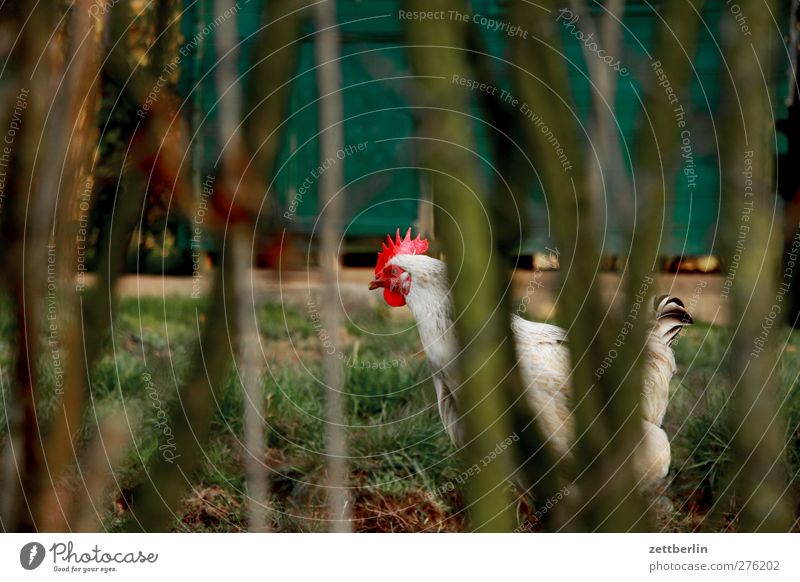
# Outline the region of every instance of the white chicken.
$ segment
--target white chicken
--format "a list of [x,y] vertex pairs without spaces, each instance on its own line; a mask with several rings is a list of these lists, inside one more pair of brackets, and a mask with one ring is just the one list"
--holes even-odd
[[[398,231],[394,241],[390,235],[379,256],[370,289],[382,288],[386,303],[396,307],[407,305],[416,321],[437,394],[439,412],[446,431],[455,445],[461,447],[465,442],[457,404],[458,373],[456,367],[458,349],[453,322],[453,312],[446,263],[423,254],[428,248],[427,241],[418,237],[412,240],[410,227],[403,239]],[[528,401],[553,449],[559,455],[568,455],[573,433],[573,422],[570,411],[570,357],[565,330],[555,326],[529,321],[512,314],[512,326],[519,366]],[[680,299],[664,295],[655,300],[655,320],[648,339],[648,355],[644,370],[644,387],[642,394],[643,437],[634,453],[633,464],[642,486],[655,484],[668,473],[671,458],[669,438],[661,427],[668,403],[669,383],[677,368],[671,345],[684,326],[693,322]]]

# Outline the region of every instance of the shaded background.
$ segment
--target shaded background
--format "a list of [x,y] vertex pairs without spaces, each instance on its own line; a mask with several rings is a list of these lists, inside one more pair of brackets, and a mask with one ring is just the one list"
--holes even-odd
[[[0,386],[2,390],[0,516],[4,531],[469,531],[796,531],[800,412],[796,333],[797,169],[797,2],[539,2],[324,2],[175,0],[114,2],[76,0],[52,5],[0,5],[0,97],[6,141],[0,207],[4,272],[0,313]],[[431,239],[431,253],[458,267],[452,285],[465,394],[474,403],[475,446],[456,451],[442,430],[414,323],[405,310],[391,310],[365,289],[384,235],[410,227]],[[673,469],[653,501],[636,491],[624,453],[638,435],[628,412],[638,407],[646,326],[640,322],[607,374],[593,379],[649,276],[657,282],[644,293],[680,295],[699,322],[676,347],[678,370],[665,427],[673,442]],[[511,351],[508,311],[569,328],[571,348],[582,355],[572,377],[579,437],[572,466],[555,465],[518,397],[521,387]],[[474,480],[463,476],[485,452],[519,431],[521,439]],[[586,49],[589,31],[630,72],[619,76]],[[658,61],[686,114],[684,136],[653,63]],[[401,17],[401,11],[456,11],[468,18],[432,20]],[[502,91],[531,107],[551,134],[497,95]],[[514,466],[534,485],[527,496],[506,484]],[[494,95],[453,83],[454,75],[498,88]],[[560,142],[570,161],[569,172],[559,163],[548,134]],[[750,187],[755,210],[742,211]],[[744,176],[749,150],[756,161]]]

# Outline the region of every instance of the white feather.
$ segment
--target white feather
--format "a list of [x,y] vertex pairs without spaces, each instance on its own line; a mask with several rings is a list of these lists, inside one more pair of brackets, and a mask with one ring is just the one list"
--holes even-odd
[[[387,263],[402,268],[405,272],[402,277],[411,277],[411,286],[406,298],[407,305],[416,321],[422,343],[429,363],[438,401],[439,412],[447,433],[456,446],[463,446],[464,436],[458,414],[457,391],[459,384],[456,363],[458,344],[456,340],[446,263],[425,255],[398,255]],[[570,355],[565,331],[557,326],[533,322],[512,315],[511,325],[515,340],[517,358],[528,401],[551,445],[559,455],[567,455],[573,436],[573,423],[570,411]],[[683,309],[686,319],[677,323],[674,317],[668,321],[657,321],[648,339],[649,354],[644,368],[644,386],[642,392],[642,439],[638,446],[633,460],[634,468],[644,483],[656,482],[667,474],[670,462],[670,445],[666,434],[661,427],[668,403],[670,381],[676,370],[674,355],[669,344],[675,337],[675,326],[692,321]],[[663,310],[668,299],[662,299],[659,308]],[[670,307],[680,311],[672,299]]]

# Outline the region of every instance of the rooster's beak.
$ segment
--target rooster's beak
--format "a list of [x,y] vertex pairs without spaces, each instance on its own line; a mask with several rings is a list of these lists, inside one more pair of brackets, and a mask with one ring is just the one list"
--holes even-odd
[[369,290],[373,290],[382,287],[384,287],[384,282],[377,278],[374,278],[369,284]]

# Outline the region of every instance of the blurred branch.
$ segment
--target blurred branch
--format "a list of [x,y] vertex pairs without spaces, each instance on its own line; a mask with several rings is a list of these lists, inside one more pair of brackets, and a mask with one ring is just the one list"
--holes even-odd
[[[178,390],[178,407],[171,412],[169,417],[176,441],[175,455],[159,457],[148,471],[147,480],[135,488],[132,506],[134,517],[127,527],[147,531],[164,531],[174,524],[174,510],[187,486],[190,475],[199,467],[210,432],[215,387],[224,384],[231,364],[230,354],[214,347],[225,332],[235,337],[244,331],[237,328],[240,321],[252,321],[253,313],[249,316],[237,306],[243,281],[247,279],[249,256],[246,232],[252,232],[251,227],[241,230],[256,220],[266,188],[261,167],[252,163],[252,158],[238,128],[241,113],[223,99],[221,106],[225,134],[234,138],[227,144],[204,224],[220,233],[230,226],[233,239],[224,245],[220,263],[209,299],[210,307],[203,330],[197,313],[198,338],[190,376]],[[171,185],[175,198],[188,215],[192,217],[195,203],[188,170],[182,162],[186,157],[186,144],[180,137],[178,116],[158,100],[148,110],[140,140],[141,150],[140,163]],[[257,425],[261,416],[257,409],[248,410],[246,434],[248,455],[253,464],[246,470],[251,478],[249,485],[252,501],[248,508],[252,529],[266,529],[264,514],[268,492],[262,457],[254,457],[263,447],[263,428]],[[138,102],[144,103],[155,80],[144,71],[135,69],[123,59],[116,59],[111,65],[114,72],[125,81],[126,87]],[[261,401],[252,353],[249,347],[236,342],[247,353],[242,352],[245,389],[254,406]],[[251,92],[258,93],[269,84],[270,67],[261,67],[253,80]],[[246,135],[254,135],[253,121],[248,119],[243,130]],[[289,81],[276,76],[274,81],[282,85]],[[277,101],[270,101],[269,108],[281,106]],[[234,314],[234,321],[228,321],[226,314]],[[171,97],[164,95],[164,101],[169,102]]]
[[[79,299],[80,326],[69,330],[71,341],[84,346],[69,363],[71,369],[81,371],[80,376],[70,380],[85,386],[88,382],[88,374],[102,352],[101,348],[111,331],[111,317],[117,305],[116,281],[126,270],[128,249],[142,213],[151,177],[163,175],[163,168],[168,167],[170,172],[181,172],[175,149],[183,143],[176,137],[171,118],[166,120],[168,107],[155,106],[156,112],[141,122],[131,136],[125,156],[116,168],[118,188],[115,195],[111,218],[113,228],[108,231],[107,239],[99,241],[98,279]],[[111,10],[104,28],[108,46],[107,57],[103,67],[106,73],[119,80],[124,92],[121,99],[137,99],[132,88],[140,86],[141,78],[134,76],[134,70],[129,62],[129,51],[126,42],[127,34],[137,18],[122,2]],[[91,507],[94,500],[76,493],[75,527],[88,527],[87,507]],[[99,197],[98,180],[93,178],[87,187],[95,204]],[[189,188],[179,178],[173,176],[174,191],[185,192]],[[110,453],[108,464],[113,467]],[[103,438],[102,429],[97,438]],[[86,494],[91,495],[88,484]]]
[[99,105],[99,78],[103,51],[100,34],[101,21],[90,16],[91,0],[80,0],[70,13],[67,56],[62,89],[56,96],[51,117],[47,153],[55,157],[52,163],[45,159],[41,167],[42,183],[42,199],[52,197],[42,206],[55,209],[53,213],[39,212],[33,223],[34,230],[41,230],[42,241],[52,237],[51,245],[57,267],[47,277],[56,279],[58,294],[53,300],[58,309],[50,323],[58,333],[54,338],[58,349],[69,346],[64,361],[63,397],[46,440],[47,485],[36,509],[40,531],[69,531],[70,525],[67,515],[74,502],[64,479],[77,460],[75,452],[79,446],[78,437],[85,418],[88,378],[87,370],[96,359],[101,335],[107,331],[107,326],[92,329],[84,336],[79,315],[84,312],[78,302],[73,276],[77,258],[77,246],[70,226],[74,226],[74,212],[84,188],[84,179],[94,156],[98,135],[96,128]]
[[231,256],[234,263],[228,267],[234,270],[237,351],[239,359],[239,376],[244,392],[244,443],[243,460],[247,490],[246,504],[248,531],[255,532],[268,531],[267,511],[269,499],[269,485],[266,460],[262,382],[263,364],[256,315],[257,304],[253,294],[253,249],[254,231],[252,226],[235,225],[230,233]]
[[729,278],[733,278],[730,296],[731,310],[738,318],[727,363],[733,391],[728,423],[733,432],[731,478],[725,498],[736,497],[740,504],[740,516],[743,531],[789,531],[793,521],[783,462],[782,419],[777,407],[776,378],[778,352],[773,324],[777,325],[775,314],[780,313],[792,273],[780,272],[781,233],[776,218],[778,210],[773,174],[776,139],[771,99],[775,42],[771,31],[775,2],[746,0],[741,3],[742,13],[747,15],[752,36],[744,37],[733,18],[724,22],[723,34],[733,95],[728,99],[722,138],[724,149],[723,183],[724,203],[724,232],[728,237],[726,248],[728,256],[741,255],[730,261]]
[[[344,146],[342,87],[340,64],[340,40],[334,0],[314,4],[314,18],[317,31],[315,37],[315,52],[319,98],[320,160],[335,159]],[[327,487],[328,501],[332,522],[331,529],[335,532],[351,531],[350,514],[351,505],[348,493],[347,439],[345,429],[344,400],[344,377],[342,361],[335,352],[325,351],[323,377],[326,390],[326,436],[328,464]],[[339,294],[331,292],[337,287],[339,263],[337,250],[340,242],[342,219],[342,191],[344,179],[342,164],[334,164],[319,177],[319,213],[322,217],[319,258],[323,287],[330,291],[322,294],[320,309],[323,325],[335,339],[334,345],[341,345],[342,317],[340,311]]]
[[[534,165],[526,150],[522,124],[519,123],[519,109],[511,104],[508,99],[499,99],[484,92],[478,92],[477,98],[487,122],[495,167],[494,181],[489,183],[489,188],[495,187],[491,197],[494,224],[504,226],[492,229],[501,262],[508,255],[518,255],[523,251],[522,244],[529,229],[528,209],[531,185],[536,179]],[[507,368],[513,372],[506,378],[505,393],[512,430],[519,436],[520,464],[514,473],[514,481],[525,484],[538,499],[552,499],[564,485],[564,476],[568,471],[569,459],[556,459],[546,442],[548,436],[541,432],[539,424],[530,422],[534,412],[528,404],[524,388],[511,359]],[[478,28],[470,26],[467,32],[468,58],[473,64],[475,75],[480,81],[495,87],[501,86],[499,79],[493,73],[493,62],[488,56],[490,52]],[[556,529],[563,518],[563,508],[555,507],[541,517],[542,524],[546,527]],[[504,306],[511,310],[509,303],[511,286],[509,274],[503,270]]]
[[247,115],[245,130],[245,140],[248,148],[253,154],[253,164],[268,176],[272,176],[282,133],[280,129],[287,117],[287,107],[293,79],[296,69],[300,27],[304,14],[309,8],[295,0],[275,0],[265,2],[265,24],[255,43],[253,68],[250,74],[252,81],[244,102]]
[[[521,146],[521,129],[518,120],[519,112],[508,101],[478,90],[476,97],[480,107],[491,152],[494,174],[488,186],[488,199],[495,224],[503,224],[507,227],[495,229],[493,233],[501,259],[519,256],[523,251],[522,246],[529,231],[529,210],[531,185],[535,180],[533,164]],[[495,73],[496,60],[492,56],[479,27],[472,26],[467,29],[466,44],[468,51],[465,55],[478,81],[494,87],[501,87],[500,81]],[[430,208],[430,204],[425,204],[424,208]],[[415,101],[409,102],[416,106]]]
[[115,471],[132,440],[126,416],[118,409],[98,418],[98,430],[86,449],[83,463],[78,467],[82,478],[83,488],[75,493],[67,503],[69,517],[67,522],[73,532],[100,532],[102,521],[102,501],[108,493],[112,483],[118,485]]
[[[252,270],[255,227],[251,220],[244,220],[226,229],[230,236],[225,244],[230,246],[231,263],[226,266],[233,271],[232,280],[234,286],[232,293],[235,322],[229,329],[230,336],[234,339],[239,362],[238,371],[244,394],[243,402],[245,407],[243,460],[247,490],[246,508],[249,532],[263,532],[267,530],[266,509],[269,497],[265,448],[263,399],[261,387],[262,363],[256,317],[256,305],[252,290]],[[228,19],[216,30],[216,43],[218,59],[216,69],[216,84],[219,97],[219,128],[224,172],[230,171],[237,164],[228,157],[244,155],[245,147],[240,129],[242,101],[241,80],[237,72],[238,54],[238,37],[235,19]],[[228,0],[215,0],[215,8],[219,15],[233,10],[233,3]],[[247,197],[256,198],[261,192],[244,192]]]
[[172,56],[170,52],[170,41],[173,36],[171,32],[180,26],[180,15],[184,8],[182,0],[154,0],[154,38],[153,43],[149,50],[151,69],[154,73],[159,74]]
[[0,512],[4,526],[9,531],[34,531],[37,526],[35,512],[44,484],[42,433],[37,408],[39,397],[38,369],[46,287],[45,267],[47,231],[26,232],[32,209],[47,213],[47,206],[39,206],[40,188],[35,169],[43,136],[52,62],[46,58],[54,24],[53,11],[41,3],[34,6],[11,6],[11,11],[21,32],[17,58],[22,64],[17,78],[12,81],[17,96],[6,119],[9,124],[13,120],[19,128],[11,147],[3,234],[5,239],[6,275],[3,281],[13,293],[16,313],[15,362],[8,407],[9,441],[6,454],[13,457],[2,464],[7,469],[13,467],[13,474],[5,475]]
[[189,478],[199,466],[204,456],[204,447],[210,434],[215,388],[226,381],[231,362],[230,354],[225,350],[217,349],[216,344],[227,331],[225,313],[234,313],[231,294],[225,295],[223,288],[234,288],[230,266],[232,259],[229,245],[224,248],[221,267],[217,272],[209,299],[210,307],[205,325],[201,332],[200,313],[196,312],[196,322],[198,334],[189,378],[178,389],[178,406],[170,412],[169,422],[175,436],[174,452],[169,455],[159,455],[150,468],[146,468],[146,479],[134,489],[132,504],[133,519],[127,525],[128,529],[136,531],[167,531],[174,525],[175,511],[184,492],[189,485]]
[[[657,271],[662,239],[667,232],[670,219],[666,214],[672,199],[671,194],[683,173],[676,171],[676,162],[681,159],[680,136],[687,135],[691,105],[692,61],[697,43],[704,0],[667,3],[659,13],[661,21],[656,32],[649,80],[643,105],[643,119],[636,140],[633,200],[636,208],[631,220],[627,271],[625,313],[631,313],[638,298],[651,292],[651,283]],[[627,340],[619,349],[619,366],[611,366],[609,377],[627,397],[643,400],[639,395],[648,393],[643,371],[646,365],[648,336],[653,323],[649,317],[637,317],[628,331]],[[664,79],[674,94],[672,98],[665,90]]]
[[[660,243],[669,220],[665,213],[671,199],[669,194],[675,187],[673,173],[675,162],[680,159],[679,136],[687,126],[691,96],[689,90],[692,77],[692,61],[697,43],[704,0],[687,0],[668,3],[660,14],[662,24],[657,28],[651,71],[660,68],[668,85],[676,94],[673,102],[665,91],[663,79],[656,74],[651,74],[643,106],[645,118],[637,136],[634,178],[637,182],[635,196],[637,210],[631,244],[629,283],[638,286],[642,278],[655,272],[659,255]],[[630,287],[629,293],[636,292]]]
[[[461,349],[457,366],[462,380],[457,396],[460,416],[466,433],[465,451],[469,461],[477,461],[516,429],[522,441],[534,442],[527,454],[536,453],[525,465],[527,486],[542,485],[541,478],[548,473],[553,464],[540,462],[547,456],[543,441],[530,418],[518,372],[507,306],[503,298],[508,283],[499,265],[491,228],[484,210],[487,196],[474,159],[475,139],[468,116],[469,104],[466,93],[450,81],[453,73],[470,78],[470,67],[461,49],[466,43],[466,24],[452,19],[436,22],[425,20],[412,23],[407,30],[411,59],[425,107],[419,131],[424,159],[432,174],[437,208],[437,233],[443,245],[452,273],[459,272],[458,282],[451,287],[455,308],[456,329]],[[482,531],[508,531],[515,526],[506,486],[512,470],[509,458],[499,457],[468,482],[467,493],[473,528]],[[456,0],[439,0],[433,3],[411,0],[408,4],[411,10],[451,10],[466,14],[466,5]],[[466,232],[470,235],[462,239],[458,232]],[[459,228],[452,228],[450,221],[455,221]]]
[[[616,209],[623,225],[633,225],[634,213],[626,194],[631,189],[622,155],[620,135],[617,126],[615,100],[618,76],[616,72],[603,61],[593,54],[584,41],[581,46],[588,73],[593,108],[589,131],[589,141],[593,155],[588,163],[590,193],[595,207],[599,209],[610,199],[608,206]],[[621,22],[624,15],[624,0],[612,0],[602,6],[597,27],[588,10],[584,10],[584,3],[579,0],[569,0],[569,7],[587,33],[587,38],[597,38],[607,55],[620,55],[622,46],[620,42]]]
[[[558,141],[569,162],[565,165],[545,134],[532,121],[523,123],[526,139],[536,157],[551,209],[561,257],[561,270],[564,276],[559,313],[569,334],[573,369],[571,379],[575,441],[572,450],[580,470],[578,484],[583,497],[572,504],[573,517],[566,525],[575,529],[622,531],[641,528],[640,520],[643,508],[636,494],[630,460],[641,433],[637,396],[619,390],[611,375],[596,377],[595,371],[611,347],[612,330],[617,324],[601,301],[596,273],[599,269],[602,247],[599,242],[597,212],[587,181],[585,155],[575,128],[579,123],[571,106],[569,82],[563,60],[557,20],[559,3],[547,0],[534,7],[523,3],[513,3],[510,20],[531,33],[532,40],[512,39],[513,79],[519,98],[538,114]],[[627,362],[617,361],[618,370],[624,370]]]
[[[230,247],[225,247],[222,254],[222,267],[217,270],[209,299],[210,305],[205,326],[201,326],[199,309],[196,313],[197,341],[189,376],[177,390],[177,406],[170,411],[169,422],[175,436],[175,448],[160,454],[146,472],[146,479],[134,489],[131,502],[132,516],[126,527],[131,530],[152,531],[165,531],[174,525],[174,512],[192,474],[199,466],[209,434],[215,386],[221,385],[226,379],[231,361],[230,354],[224,350],[211,348],[226,331],[226,313],[234,312],[230,294],[225,295],[224,288],[233,288],[233,269],[224,267],[231,264]],[[175,200],[191,217],[194,201],[189,172],[184,162],[187,145],[180,135],[180,121],[176,111],[169,107],[172,97],[162,90],[159,100],[151,103],[131,140],[129,157],[133,166],[152,179],[159,177],[169,184]],[[147,103],[148,94],[157,80],[130,62],[124,44],[124,36],[134,19],[126,3],[117,3],[111,12],[113,49],[107,63],[107,70],[137,103]],[[217,209],[216,225],[223,223],[219,210],[214,206],[209,212],[209,220],[213,215],[212,210]],[[219,189],[216,180],[214,196]]]

